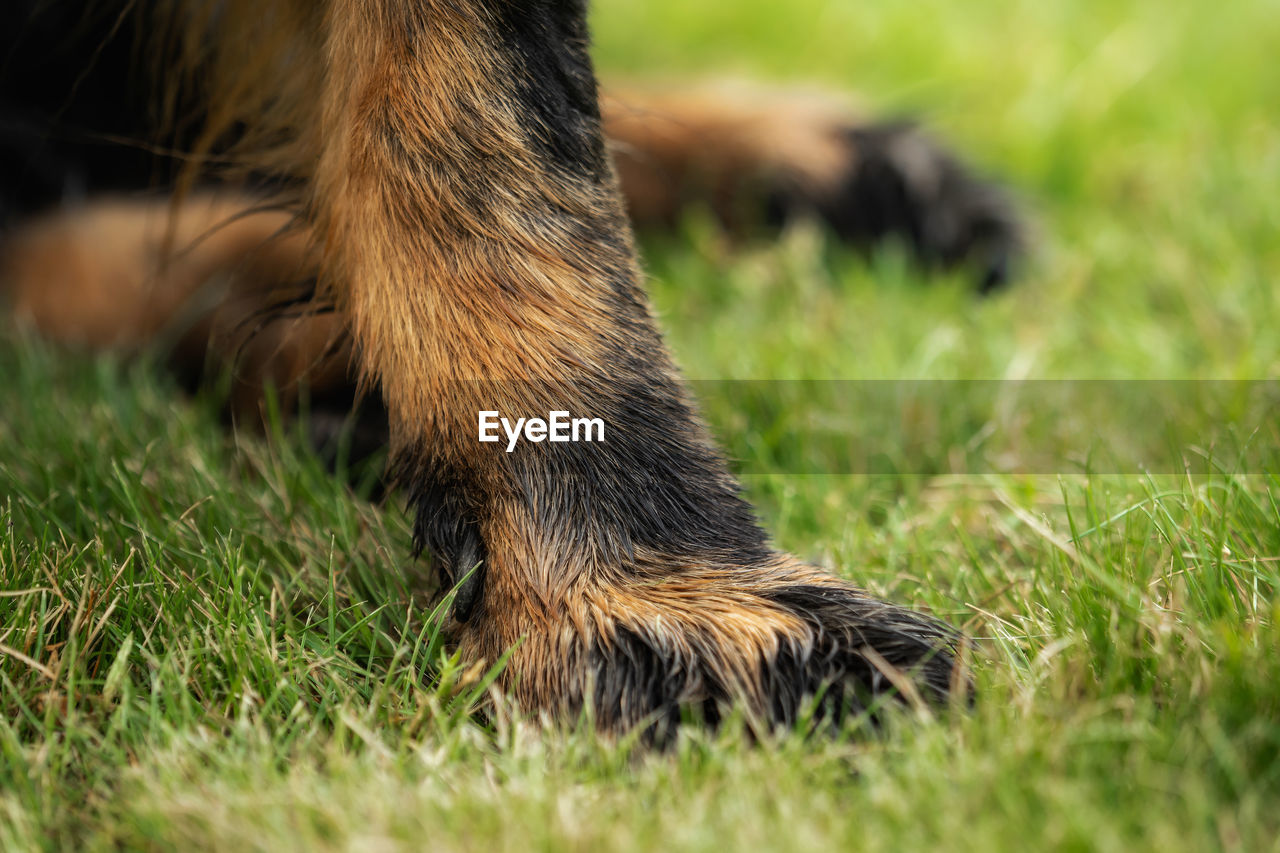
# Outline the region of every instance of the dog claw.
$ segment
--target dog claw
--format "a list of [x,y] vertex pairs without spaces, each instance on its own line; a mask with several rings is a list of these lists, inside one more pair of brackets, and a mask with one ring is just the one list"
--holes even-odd
[[485,575],[485,563],[482,543],[473,528],[467,530],[462,543],[455,554],[448,572],[450,579],[455,585],[451,615],[458,623],[465,623],[470,619],[482,594]]

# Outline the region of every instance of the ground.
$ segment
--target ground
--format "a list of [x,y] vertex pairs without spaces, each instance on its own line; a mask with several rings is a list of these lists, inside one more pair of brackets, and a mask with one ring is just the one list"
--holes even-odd
[[[0,848],[477,849],[1280,849],[1280,607],[1280,487],[1275,420],[1255,399],[1231,410],[1259,428],[1222,457],[1181,443],[1191,468],[1019,462],[984,450],[985,421],[940,417],[923,448],[876,411],[841,410],[836,426],[806,413],[802,384],[755,383],[745,403],[736,380],[845,379],[854,391],[880,379],[1280,379],[1280,64],[1280,8],[1274,0],[1169,3],[1158,0],[923,0],[910,4],[832,0],[600,0],[594,14],[600,68],[613,76],[737,72],[860,90],[877,111],[915,114],[1014,189],[1036,225],[1035,258],[1012,291],[978,300],[962,278],[918,274],[890,249],[863,263],[804,227],[773,243],[732,251],[703,218],[692,217],[680,237],[645,241],[654,299],[675,350],[778,543],[860,580],[879,593],[950,618],[976,638],[974,708],[897,716],[876,732],[856,721],[835,737],[792,734],[751,746],[738,730],[686,734],[670,752],[649,755],[580,731],[550,733],[500,712],[479,722],[486,676],[442,655],[430,616],[409,602],[408,528],[398,508],[370,505],[324,472],[291,431],[275,444],[226,434],[211,400],[184,401],[154,367],[87,361],[11,335],[0,346]],[[1103,384],[1116,421],[1142,429],[1141,384]],[[1047,423],[998,423],[1025,447],[1054,446]],[[872,447],[874,466],[854,466],[831,435]]]

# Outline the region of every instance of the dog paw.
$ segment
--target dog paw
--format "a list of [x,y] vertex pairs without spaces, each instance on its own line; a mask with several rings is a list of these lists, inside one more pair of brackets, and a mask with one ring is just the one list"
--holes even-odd
[[769,197],[767,219],[776,225],[803,214],[821,219],[845,242],[865,249],[884,241],[900,240],[922,264],[929,268],[965,268],[973,271],[980,291],[987,294],[1008,282],[1025,248],[1024,227],[1007,193],[993,182],[980,177],[954,155],[909,121],[850,127],[838,131],[849,151],[849,165],[836,179],[823,182],[783,182]]
[[507,600],[491,586],[484,591],[484,617],[459,626],[461,644],[467,655],[494,661],[505,650],[498,638],[523,626],[523,637],[506,636],[513,650],[503,677],[507,688],[524,707],[571,719],[586,713],[604,731],[625,732],[641,727],[647,736],[660,741],[670,736],[682,720],[691,717],[713,727],[734,710],[742,711],[752,730],[760,733],[795,727],[809,709],[829,723],[900,701],[928,706],[944,703],[954,691],[969,692],[969,682],[956,663],[960,637],[954,630],[922,614],[875,599],[857,587],[784,557],[774,563],[749,569],[705,565],[634,573],[582,587],[557,603]]

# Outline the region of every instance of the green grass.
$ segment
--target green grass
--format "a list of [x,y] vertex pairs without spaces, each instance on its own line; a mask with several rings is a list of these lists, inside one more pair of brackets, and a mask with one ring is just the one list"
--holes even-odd
[[[550,732],[502,713],[482,727],[472,714],[485,697],[484,674],[443,656],[430,616],[411,601],[416,574],[402,512],[368,504],[323,471],[293,434],[271,444],[222,432],[211,401],[184,401],[155,370],[59,355],[30,340],[5,338],[0,352],[0,849],[117,848],[746,849],[1280,849],[1280,483],[1273,406],[1248,409],[1260,429],[1245,450],[1184,474],[1003,473],[994,455],[949,476],[951,451],[972,445],[976,425],[966,417],[943,419],[923,467],[909,441],[870,412],[846,414],[841,429],[882,450],[888,462],[875,476],[813,473],[849,471],[833,442],[797,440],[769,386],[745,408],[709,394],[707,410],[777,541],[897,599],[934,610],[980,638],[975,665],[980,692],[972,712],[896,719],[883,731],[747,745],[739,732],[687,733],[671,753],[643,754],[583,732]],[[655,303],[687,375],[699,379],[1280,379],[1280,64],[1280,5],[1273,0],[1169,3],[1155,0],[994,0],[851,3],[841,0],[601,0],[595,17],[601,69],[616,76],[737,72],[859,89],[881,112],[923,112],[932,127],[1016,189],[1038,225],[1037,261],[1013,291],[976,301],[960,279],[925,279],[889,250],[863,264],[807,229],[734,253],[703,223],[647,246]]]

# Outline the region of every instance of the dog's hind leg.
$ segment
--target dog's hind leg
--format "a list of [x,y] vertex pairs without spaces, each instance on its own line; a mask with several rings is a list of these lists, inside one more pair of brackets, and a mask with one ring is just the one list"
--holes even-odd
[[806,91],[773,90],[743,83],[720,83],[670,88],[628,86],[609,91],[602,100],[605,129],[631,219],[636,226],[670,226],[691,208],[704,207],[734,233],[751,233],[807,216],[824,222],[840,240],[863,249],[884,241],[899,241],[925,267],[964,267],[974,274],[983,292],[1005,283],[1025,250],[1025,229],[1005,190],[976,173],[945,147],[910,122],[872,122],[860,116],[843,98]]
[[29,327],[48,339],[71,347],[129,355],[144,351],[163,356],[177,378],[190,387],[230,373],[229,414],[240,424],[259,425],[268,387],[289,411],[301,386],[349,405],[354,398],[349,337],[341,316],[312,303],[318,267],[309,232],[295,227],[291,213],[261,208],[261,199],[230,193],[197,193],[175,204],[169,196],[133,199],[111,196],[37,216],[12,229],[0,245],[0,292],[6,322]]

